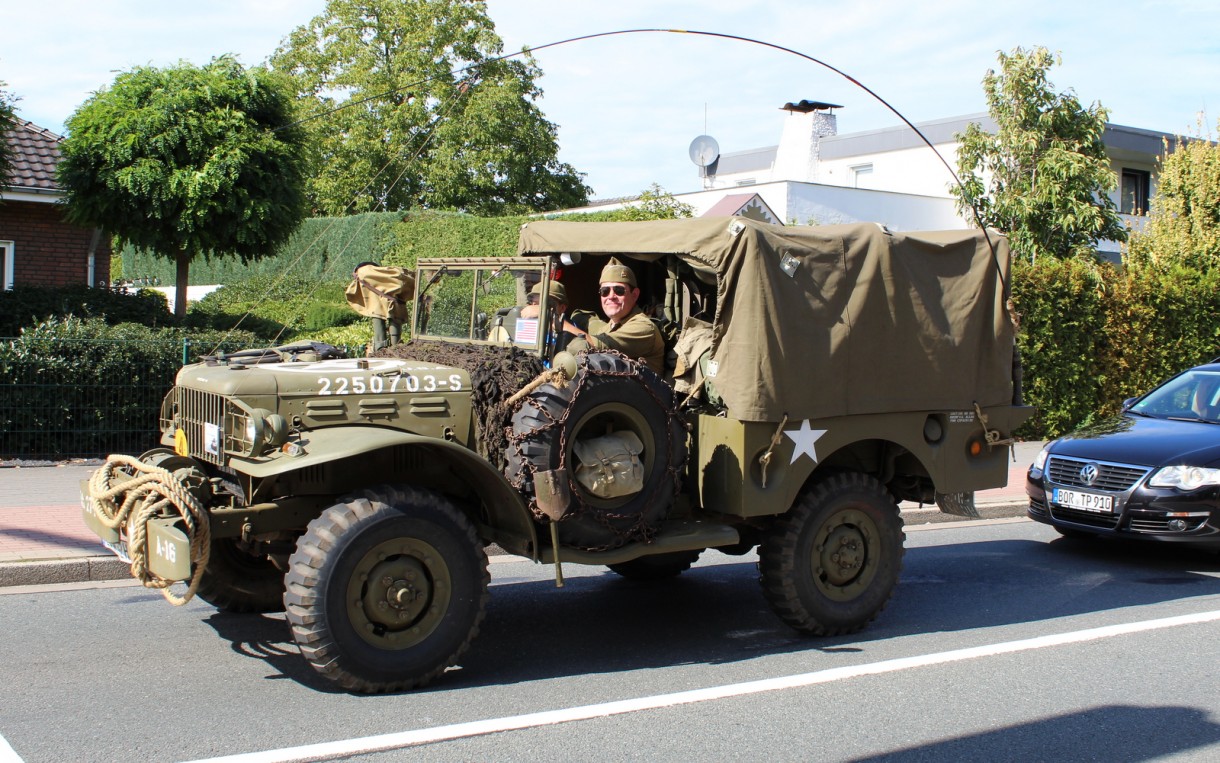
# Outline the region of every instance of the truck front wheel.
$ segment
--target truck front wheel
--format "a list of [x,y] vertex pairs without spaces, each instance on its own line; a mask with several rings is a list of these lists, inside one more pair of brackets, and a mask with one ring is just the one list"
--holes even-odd
[[897,583],[902,563],[904,534],[897,504],[882,484],[873,477],[857,473],[845,473],[832,476],[802,494],[791,509],[765,535],[759,549],[760,581],[766,598],[781,620],[802,633],[821,636],[849,633],[862,629],[885,608]]
[[320,674],[348,690],[367,693],[404,690],[424,685],[452,665],[470,645],[484,616],[489,579],[486,554],[466,516],[439,494],[404,486],[382,487],[366,490],[328,509],[310,523],[290,560],[285,597],[286,616],[302,655]]

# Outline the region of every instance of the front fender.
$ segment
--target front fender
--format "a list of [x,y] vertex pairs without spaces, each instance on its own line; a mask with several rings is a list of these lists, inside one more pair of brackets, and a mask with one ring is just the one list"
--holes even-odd
[[489,530],[492,540],[514,552],[537,559],[538,547],[536,531],[531,512],[519,492],[512,487],[496,467],[473,451],[450,441],[377,427],[340,426],[306,432],[298,442],[305,452],[295,456],[280,452],[258,459],[231,458],[229,464],[234,470],[260,481],[335,461],[378,452],[390,448],[406,446],[427,453],[428,464],[448,464],[474,491],[483,503],[483,515],[470,517],[479,525]]

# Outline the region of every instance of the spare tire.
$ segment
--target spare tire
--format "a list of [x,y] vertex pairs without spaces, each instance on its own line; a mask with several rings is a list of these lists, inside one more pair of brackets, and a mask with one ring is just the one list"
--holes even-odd
[[[536,503],[533,476],[535,472],[567,468],[571,501],[558,529],[561,545],[591,550],[603,550],[650,538],[674,501],[686,456],[686,429],[673,404],[673,391],[654,371],[618,352],[602,351],[579,354],[577,375],[564,390],[546,383],[529,395],[513,415],[511,441],[506,451],[506,475],[530,501],[536,517],[544,518]],[[642,444],[643,487],[639,491],[616,498],[603,498],[592,494],[574,478],[579,461],[573,445],[580,440],[630,430]]]

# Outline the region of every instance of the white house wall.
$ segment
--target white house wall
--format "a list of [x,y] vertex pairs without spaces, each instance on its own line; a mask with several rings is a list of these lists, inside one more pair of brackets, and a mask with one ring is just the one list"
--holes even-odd
[[[864,189],[849,188],[813,183],[775,182],[752,185],[735,191],[757,193],[782,220],[789,224],[834,224],[854,222],[878,222],[898,231],[963,229],[967,226],[956,213],[953,200],[946,198],[938,198]],[[700,216],[725,196],[724,189],[674,195],[676,199],[693,207],[695,216]]]

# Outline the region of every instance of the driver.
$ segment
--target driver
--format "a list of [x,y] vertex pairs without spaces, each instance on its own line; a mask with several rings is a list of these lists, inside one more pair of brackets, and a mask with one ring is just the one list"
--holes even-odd
[[593,349],[614,349],[631,357],[642,359],[649,368],[660,375],[664,373],[665,348],[663,338],[654,324],[637,306],[640,293],[633,271],[615,258],[611,258],[600,274],[599,296],[602,310],[607,318],[606,322],[594,317],[589,319],[587,328],[582,328],[565,319],[562,329],[585,341]]
[[1217,406],[1220,402],[1220,378],[1209,375],[1199,380],[1192,398],[1192,411],[1201,418],[1209,420],[1216,420],[1218,410]]

